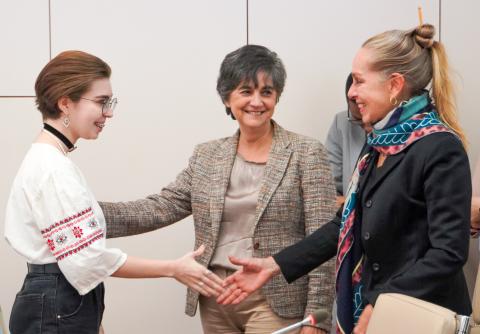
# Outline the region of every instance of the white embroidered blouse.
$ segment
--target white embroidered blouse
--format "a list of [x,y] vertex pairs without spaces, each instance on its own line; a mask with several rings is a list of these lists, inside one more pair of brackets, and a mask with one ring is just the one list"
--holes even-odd
[[9,244],[31,264],[44,264],[58,262],[60,269],[68,281],[82,295],[86,294],[118,269],[126,261],[127,255],[118,249],[106,248],[106,227],[103,213],[89,188],[81,172],[73,162],[50,144],[34,143],[26,155],[13,183],[6,210],[5,237]]

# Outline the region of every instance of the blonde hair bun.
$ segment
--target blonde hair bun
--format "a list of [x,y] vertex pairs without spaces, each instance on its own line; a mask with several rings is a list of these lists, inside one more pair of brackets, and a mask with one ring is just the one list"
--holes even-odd
[[429,24],[422,24],[422,25],[418,27],[413,30],[413,36],[415,40],[421,47],[426,48],[430,48],[433,46],[434,42],[435,28],[433,25]]

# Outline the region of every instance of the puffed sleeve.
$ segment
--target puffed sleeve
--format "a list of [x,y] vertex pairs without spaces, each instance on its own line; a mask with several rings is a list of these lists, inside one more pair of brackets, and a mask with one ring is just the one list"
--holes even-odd
[[32,212],[47,246],[57,261],[61,271],[73,287],[83,296],[103,281],[123,265],[126,260],[127,255],[118,249],[107,249],[105,239],[105,225],[103,215],[95,200],[82,181],[82,177],[71,170],[58,170],[45,177],[39,186],[37,195],[32,201]]

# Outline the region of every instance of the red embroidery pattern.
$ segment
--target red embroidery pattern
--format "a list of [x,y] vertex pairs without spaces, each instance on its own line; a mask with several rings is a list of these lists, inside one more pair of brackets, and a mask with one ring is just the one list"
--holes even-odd
[[63,253],[67,253],[67,252],[80,247],[82,245],[87,243],[91,240],[96,238],[98,236],[103,237],[103,231],[104,230],[100,229],[95,232],[90,234],[84,238],[81,239],[53,253],[54,256],[57,257]]
[[66,224],[62,225],[59,227],[49,231],[49,232],[44,233],[44,236],[45,238],[55,234],[59,232],[72,226],[77,225],[82,222],[82,221],[87,219],[92,218],[92,220],[96,220],[95,219],[93,212],[89,212],[91,213],[88,213],[84,216],[82,216]]
[[81,238],[83,234],[83,230],[79,227],[77,226],[73,228],[73,233],[76,238]]
[[96,236],[91,239],[85,243],[79,246],[78,247],[68,251],[56,257],[58,262],[59,261],[62,260],[68,256],[75,254],[85,248],[89,246],[95,241],[102,239],[103,237],[103,231],[101,231],[102,233],[100,233]]
[[53,224],[49,227],[41,231],[42,234],[44,234],[51,231],[51,230],[56,228],[71,221],[71,220],[82,217],[83,216],[92,211],[92,208],[90,207],[72,216],[60,221]]
[[58,261],[77,253],[89,246],[94,242],[103,238],[104,236],[104,231],[99,224],[91,208],[89,208],[60,221],[41,231],[42,232],[48,246]]
[[76,253],[89,246],[95,241],[101,239],[103,236],[103,234],[100,234],[86,243],[82,245],[75,249],[69,251],[57,257],[57,261],[59,261],[71,255]]
[[65,243],[66,242],[68,238],[65,233],[60,233],[56,238],[55,240],[58,245],[61,245]]

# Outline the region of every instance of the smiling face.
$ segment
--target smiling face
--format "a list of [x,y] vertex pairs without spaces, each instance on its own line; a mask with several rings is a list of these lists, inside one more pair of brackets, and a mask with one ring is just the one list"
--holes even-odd
[[69,100],[62,106],[60,101],[60,108],[67,114],[70,119],[70,125],[67,130],[70,138],[75,142],[78,138],[89,139],[96,139],[104,127],[107,119],[113,117],[113,112],[110,110],[106,111],[105,115],[102,114],[102,108],[103,102],[112,96],[112,90],[109,78],[93,80],[89,90],[76,102]]
[[230,108],[234,116],[239,123],[241,129],[256,130],[261,130],[270,126],[270,121],[273,115],[277,101],[277,93],[273,86],[272,79],[260,71],[257,76],[257,85],[253,82],[241,82],[237,88],[231,92],[229,97],[225,105]]
[[357,106],[362,119],[363,123],[368,124],[374,124],[384,118],[394,107],[390,101],[390,96],[396,96],[397,92],[392,89],[392,85],[382,72],[371,70],[372,51],[366,48],[361,48],[356,55],[353,61],[352,69],[353,83],[349,90],[348,95],[349,99],[355,100]]

